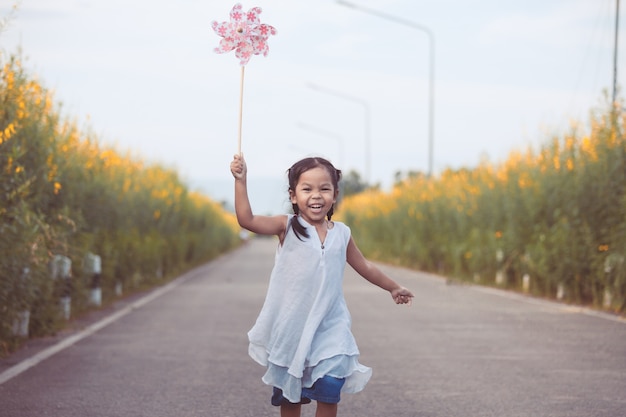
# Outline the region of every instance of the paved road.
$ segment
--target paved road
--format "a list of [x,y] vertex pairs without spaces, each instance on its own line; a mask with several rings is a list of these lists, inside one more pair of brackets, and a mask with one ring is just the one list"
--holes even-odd
[[[417,294],[412,308],[396,306],[387,294],[365,282],[350,271],[346,276],[346,297],[353,316],[353,329],[362,354],[361,362],[374,368],[373,378],[361,394],[344,395],[339,409],[342,416],[471,417],[626,417],[626,322],[584,310],[473,286],[447,285],[443,279],[398,268],[382,267]],[[183,276],[159,296],[121,315],[117,320],[0,385],[0,416],[119,417],[131,416],[208,417],[278,416],[278,410],[269,404],[270,388],[259,381],[264,371],[247,356],[246,334],[261,307],[276,243],[271,239],[257,239],[236,251]],[[306,406],[302,416],[314,416],[314,406]]]

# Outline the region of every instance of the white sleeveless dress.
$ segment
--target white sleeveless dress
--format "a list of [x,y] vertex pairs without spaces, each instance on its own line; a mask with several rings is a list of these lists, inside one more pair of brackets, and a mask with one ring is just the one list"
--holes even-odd
[[294,403],[300,402],[302,388],[312,386],[315,381],[325,375],[346,379],[341,392],[352,393],[361,391],[370,379],[372,370],[358,362],[359,351],[351,331],[351,318],[343,294],[343,277],[346,264],[347,247],[350,237],[350,228],[338,221],[328,231],[325,241],[322,246],[314,227],[297,218],[306,227],[310,237],[299,240],[289,226],[282,246],[278,246],[265,302],[253,328],[248,332],[250,356],[258,363],[268,368],[262,382],[281,389],[285,398]]

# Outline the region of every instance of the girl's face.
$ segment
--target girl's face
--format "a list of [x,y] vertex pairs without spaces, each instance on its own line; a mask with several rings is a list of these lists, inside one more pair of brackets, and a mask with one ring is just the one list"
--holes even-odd
[[331,176],[325,168],[321,167],[316,167],[302,173],[299,178],[295,190],[290,190],[290,195],[291,203],[298,205],[299,213],[306,222],[312,225],[319,224],[324,222],[327,214],[335,202],[339,191],[334,188]]

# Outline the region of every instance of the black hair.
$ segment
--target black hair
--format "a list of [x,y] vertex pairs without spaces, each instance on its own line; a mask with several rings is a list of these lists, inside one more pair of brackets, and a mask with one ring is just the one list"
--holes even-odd
[[[335,168],[332,163],[325,159],[320,157],[309,157],[301,160],[292,165],[292,167],[287,170],[289,191],[295,193],[297,184],[302,173],[315,168],[320,167],[326,169],[330,176],[336,193],[339,189],[339,183],[342,175],[341,170]],[[302,240],[302,236],[308,238],[309,236],[305,226],[300,223],[297,218],[299,214],[299,210],[296,203],[292,203],[292,208],[295,215],[290,221],[288,227],[292,228],[297,238]],[[327,214],[327,219],[330,221],[334,211],[334,203]]]

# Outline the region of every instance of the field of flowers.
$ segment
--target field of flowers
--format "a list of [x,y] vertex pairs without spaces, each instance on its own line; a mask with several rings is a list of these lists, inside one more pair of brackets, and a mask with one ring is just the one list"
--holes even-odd
[[458,279],[523,291],[542,297],[554,298],[622,313],[626,310],[626,162],[625,118],[621,108],[608,106],[591,113],[589,127],[574,126],[560,137],[553,137],[538,149],[510,153],[508,159],[498,165],[484,162],[471,169],[447,170],[436,177],[412,176],[396,184],[391,193],[372,190],[344,199],[337,213],[350,225],[363,252],[378,260],[441,274]]
[[[190,191],[174,171],[157,165],[148,165],[136,158],[101,145],[97,137],[87,129],[78,129],[76,122],[64,119],[50,92],[24,70],[19,58],[0,54],[0,355],[10,350],[15,342],[15,322],[23,311],[30,311],[29,334],[33,336],[54,333],[64,321],[59,304],[60,297],[71,294],[72,312],[79,313],[89,307],[88,291],[94,278],[85,266],[89,254],[97,254],[101,259],[101,272],[98,279],[104,301],[114,299],[116,288],[128,292],[156,284],[234,247],[239,242],[236,218],[208,198]],[[51,278],[51,259],[60,254],[71,261],[71,279]]]

